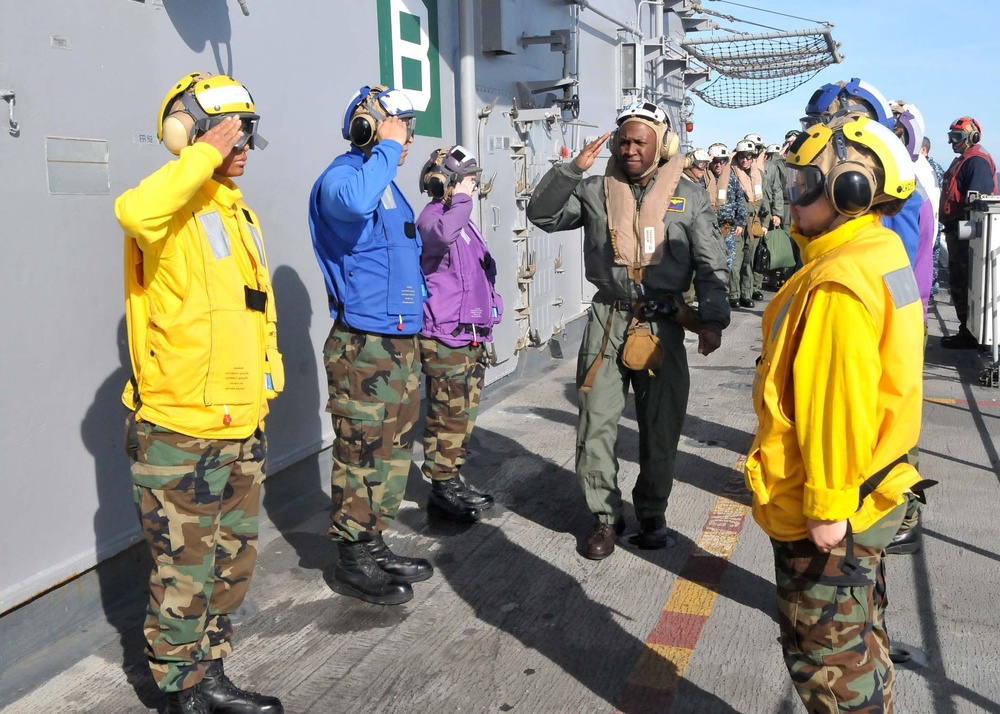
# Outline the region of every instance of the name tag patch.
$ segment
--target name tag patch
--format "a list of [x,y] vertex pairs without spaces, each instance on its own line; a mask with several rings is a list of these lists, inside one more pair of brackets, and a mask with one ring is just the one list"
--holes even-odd
[[396,208],[396,203],[391,188],[391,186],[387,186],[384,191],[382,198],[382,204],[386,210],[392,210]]
[[921,300],[919,290],[912,269],[908,266],[883,274],[883,279],[892,299],[895,308],[898,309]]
[[670,200],[666,210],[672,212],[684,212],[686,204],[686,200],[684,197],[674,196]]

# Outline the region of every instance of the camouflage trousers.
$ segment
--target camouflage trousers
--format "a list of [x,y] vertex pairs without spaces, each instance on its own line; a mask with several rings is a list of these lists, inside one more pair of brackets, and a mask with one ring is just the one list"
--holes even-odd
[[736,253],[736,237],[733,229],[730,229],[725,237],[725,245],[727,257],[727,272],[731,273],[734,264]]
[[326,410],[332,414],[334,434],[333,444],[331,538],[350,541],[370,540],[390,526],[404,497],[419,414],[419,348],[416,336],[392,336],[358,332],[336,322],[325,344],[324,355],[330,396]]
[[845,573],[841,569],[847,554],[844,541],[828,554],[820,553],[809,540],[789,542],[772,541],[775,557],[779,625],[784,658],[795,688],[810,714],[824,714],[840,712],[862,712],[866,714],[891,714],[893,707],[892,689],[894,673],[889,654],[889,638],[883,621],[887,600],[884,567],[884,549],[898,529],[906,506],[902,503],[866,531],[854,535],[854,553],[860,563],[856,570]]
[[138,445],[131,466],[135,498],[145,538],[154,560],[149,583],[150,596],[144,628],[151,672],[161,691],[172,692],[193,687],[203,678],[203,661],[223,658],[232,651],[230,614],[241,605],[249,586],[257,554],[258,517],[261,485],[265,476],[266,440],[260,431],[244,440],[197,439],[140,421],[136,426]]
[[467,456],[468,446],[477,416],[484,379],[486,354],[484,345],[457,347],[450,347],[435,339],[420,338],[422,368],[426,379],[427,410],[423,435],[424,459],[422,470],[425,477],[438,480],[447,480],[457,475]]

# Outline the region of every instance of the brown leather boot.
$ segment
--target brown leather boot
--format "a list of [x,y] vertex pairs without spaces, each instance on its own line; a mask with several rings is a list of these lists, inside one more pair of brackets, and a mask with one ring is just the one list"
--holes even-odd
[[624,521],[619,521],[614,524],[610,524],[599,522],[595,524],[593,532],[586,544],[585,557],[594,560],[601,560],[611,555],[614,551],[617,537],[624,531]]

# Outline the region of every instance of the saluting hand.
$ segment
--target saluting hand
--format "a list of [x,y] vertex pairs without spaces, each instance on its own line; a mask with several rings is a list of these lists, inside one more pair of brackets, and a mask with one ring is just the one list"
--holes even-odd
[[390,140],[394,140],[405,147],[407,143],[408,128],[405,122],[396,116],[390,116],[379,123],[376,133],[377,141]]
[[477,180],[474,174],[465,177],[454,186],[454,194],[464,194],[472,196],[477,188]]
[[611,136],[611,132],[607,132],[596,140],[586,145],[573,161],[579,169],[585,171],[591,168],[602,149],[604,144]]
[[195,142],[205,142],[216,148],[223,157],[227,157],[241,137],[242,133],[242,120],[236,116],[229,116],[197,138]]

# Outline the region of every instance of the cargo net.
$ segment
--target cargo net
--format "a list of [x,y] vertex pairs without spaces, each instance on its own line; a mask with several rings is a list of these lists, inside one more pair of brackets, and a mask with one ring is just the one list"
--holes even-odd
[[690,90],[711,106],[723,108],[742,108],[763,103],[789,92],[807,82],[825,67],[841,61],[828,28],[802,31],[774,33],[763,35],[737,34],[725,37],[699,39],[682,43],[686,52],[719,74],[705,86]]

